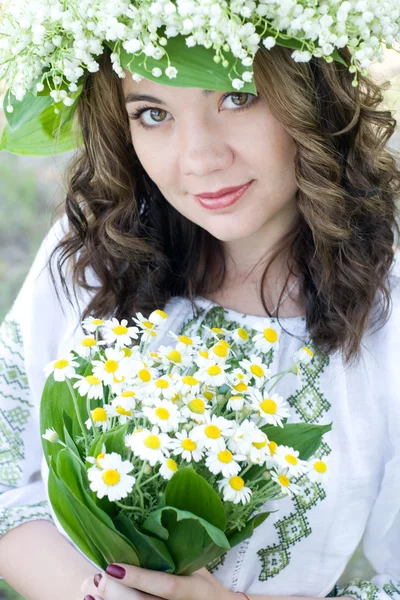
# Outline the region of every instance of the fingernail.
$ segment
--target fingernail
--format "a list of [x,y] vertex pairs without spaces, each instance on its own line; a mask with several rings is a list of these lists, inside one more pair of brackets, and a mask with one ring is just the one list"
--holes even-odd
[[86,595],[88,596],[85,596],[84,600],[94,600],[96,599],[92,596],[90,595]]
[[94,584],[97,588],[102,578],[102,574],[99,573],[94,576]]
[[126,572],[124,568],[114,564],[111,564],[107,566],[106,571],[107,574],[118,579],[122,579],[126,576]]

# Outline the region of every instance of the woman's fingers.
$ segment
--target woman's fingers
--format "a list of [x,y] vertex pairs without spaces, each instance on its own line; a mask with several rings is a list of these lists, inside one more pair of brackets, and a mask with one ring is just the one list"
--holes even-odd
[[[160,600],[160,598],[144,593],[133,588],[126,586],[104,573],[100,573],[101,577],[96,576],[90,580],[92,581],[86,580],[85,585],[81,588],[84,593],[83,594],[81,600],[85,600],[85,593],[94,596],[92,597],[98,596],[99,600]],[[96,580],[97,586],[94,584]]]

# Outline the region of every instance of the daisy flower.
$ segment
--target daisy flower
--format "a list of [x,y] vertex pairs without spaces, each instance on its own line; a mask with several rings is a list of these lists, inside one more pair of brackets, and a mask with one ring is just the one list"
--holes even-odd
[[173,475],[177,472],[178,468],[178,466],[174,459],[168,458],[163,460],[160,468],[159,471],[162,477],[167,480],[171,479]]
[[249,339],[250,337],[249,332],[243,328],[239,328],[235,330],[234,331],[232,337],[233,340],[236,344],[241,345],[245,344]]
[[138,325],[139,329],[136,328],[138,332],[140,330],[142,334],[144,334],[143,338],[147,341],[157,336],[156,328],[156,324],[150,320],[145,318],[141,312],[137,313],[137,318],[133,318],[134,322]]
[[243,454],[247,454],[251,449],[253,441],[262,440],[263,433],[253,422],[246,419],[240,424],[234,424],[234,430],[228,442],[227,446],[231,451]]
[[179,423],[183,421],[178,408],[175,404],[167,400],[154,400],[154,407],[143,406],[143,413],[153,425],[157,425],[162,432],[168,432],[175,431],[179,428]]
[[78,375],[74,377],[79,379],[72,386],[77,389],[80,396],[88,396],[89,399],[103,399],[103,386],[101,380],[97,377],[93,375],[84,376]]
[[245,482],[241,477],[236,475],[232,477],[223,479],[218,482],[218,486],[220,491],[222,491],[224,501],[230,501],[236,504],[240,503],[245,504],[249,502],[251,497],[252,493],[251,489],[245,486]]
[[184,353],[189,351],[192,352],[196,350],[197,348],[201,346],[202,342],[201,337],[197,336],[190,337],[185,335],[178,335],[173,332],[169,332],[170,337],[174,338],[176,341],[176,349],[181,351]]
[[106,447],[104,443],[103,442],[101,451],[96,457],[90,456],[86,456],[86,461],[93,465],[95,465],[100,469],[102,469],[102,467],[100,463],[99,464],[99,459],[104,458],[106,454]]
[[253,439],[247,454],[251,463],[256,464],[263,464],[268,462],[269,468],[276,465],[275,461],[271,462],[270,458],[272,450],[271,449],[271,443],[265,433],[258,429],[257,438]]
[[154,466],[158,462],[162,462],[165,457],[169,458],[170,438],[167,433],[162,433],[156,425],[151,430],[147,429],[135,432],[129,436],[127,436],[126,443],[131,449],[135,456],[137,456],[143,460],[149,461],[150,466]]
[[148,393],[151,397],[156,398],[162,397],[168,399],[172,399],[176,394],[176,390],[172,378],[167,375],[162,375],[164,376],[159,377],[151,382],[148,387]]
[[204,423],[206,418],[208,402],[205,398],[188,395],[184,400],[185,405],[181,407],[180,411],[183,417],[190,419],[194,421],[199,424]]
[[207,365],[200,369],[196,373],[196,377],[205,384],[209,386],[218,387],[225,383],[227,378],[224,367],[220,364],[217,364],[213,361],[209,360]]
[[51,428],[47,428],[45,434],[42,435],[42,438],[45,439],[51,443],[55,443],[59,441],[59,439],[60,439],[58,434],[55,430]]
[[65,357],[53,361],[49,363],[45,366],[44,371],[47,378],[53,373],[54,380],[58,382],[62,382],[75,376],[75,368],[79,366],[78,362],[75,361],[72,353],[68,353]]
[[193,376],[185,375],[187,376],[181,376],[176,379],[176,388],[178,392],[184,395],[189,393],[192,394],[197,395],[200,385],[201,381]]
[[148,320],[152,323],[157,326],[159,326],[166,322],[168,318],[168,314],[164,311],[159,309],[157,309],[151,312]]
[[299,459],[299,452],[288,446],[282,445],[278,445],[275,455],[275,459],[278,467],[282,469],[286,468],[289,476],[297,477],[307,472],[309,468],[309,466],[307,462]]
[[98,328],[104,324],[104,320],[103,319],[99,319],[92,316],[88,317],[82,321],[82,325],[83,329],[89,333],[91,333],[95,332]]
[[116,416],[115,408],[110,405],[105,405],[102,407],[98,407],[90,411],[92,419],[91,420],[89,417],[85,423],[86,427],[90,430],[92,427],[92,421],[93,420],[95,427],[100,428],[104,432],[110,429],[111,425],[111,417]]
[[269,395],[266,390],[262,393],[258,390],[254,389],[250,394],[249,399],[251,402],[251,407],[255,412],[259,414],[266,424],[278,425],[283,428],[282,419],[290,417],[290,405],[286,402],[284,398],[276,393]]
[[215,452],[210,453],[207,457],[205,463],[210,472],[214,474],[222,474],[226,479],[240,473],[241,467],[238,461],[245,461],[247,456],[238,454],[234,456],[227,448],[217,453]]
[[165,366],[169,368],[172,366],[176,366],[182,368],[189,366],[192,364],[191,354],[186,346],[178,348],[174,348],[173,346],[167,346],[161,345],[158,349],[158,353],[161,358],[161,363]]
[[101,470],[96,465],[88,469],[88,476],[90,483],[90,489],[95,492],[99,499],[107,496],[110,501],[117,501],[127,496],[132,491],[136,478],[128,474],[133,470],[133,466],[128,460],[123,460],[119,454],[113,452],[99,459]]
[[292,482],[289,478],[287,473],[287,469],[281,470],[276,471],[271,471],[271,478],[274,482],[278,483],[281,488],[282,492],[286,495],[291,496],[300,492],[300,487]]
[[110,320],[105,321],[102,327],[102,331],[107,344],[111,344],[116,343],[116,347],[119,347],[123,345],[131,345],[133,339],[137,339],[139,330],[137,327],[127,327],[128,322],[125,318],[120,323],[115,317]]
[[262,358],[252,354],[249,359],[245,359],[240,361],[240,365],[245,371],[251,375],[254,380],[257,387],[261,387],[270,376],[270,371],[268,367],[262,362]]
[[111,404],[115,410],[117,416],[120,424],[124,424],[129,421],[133,418],[133,412],[136,405],[136,401],[134,397],[123,397],[121,395],[112,400]]
[[206,414],[204,423],[195,427],[192,431],[192,439],[198,442],[201,446],[206,448],[212,452],[219,452],[225,449],[226,446],[225,439],[230,437],[234,431],[232,422],[222,417],[218,417],[214,415],[210,416]]
[[101,357],[101,359],[92,361],[93,369],[93,375],[100,379],[107,385],[113,384],[118,382],[122,383],[124,376],[125,378],[126,359],[123,352],[117,349],[111,348],[105,348],[105,357]]
[[227,403],[227,407],[228,409],[236,412],[242,410],[244,406],[245,400],[243,396],[241,396],[237,395],[237,396],[233,395],[232,397],[231,395]]
[[188,462],[192,461],[197,462],[201,460],[203,456],[203,449],[198,446],[197,442],[191,439],[190,433],[184,430],[181,432],[176,432],[175,437],[171,439],[171,452],[175,455],[181,455],[184,460]]
[[230,347],[229,343],[224,340],[220,340],[219,342],[209,349],[210,358],[215,361],[219,363],[225,363],[229,357],[230,353]]
[[99,351],[99,346],[105,344],[105,341],[96,341],[95,337],[91,335],[92,336],[87,336],[83,338],[76,348],[76,351],[81,357],[86,358],[92,354]]
[[297,365],[304,364],[302,365],[307,365],[312,361],[314,356],[314,352],[309,348],[306,346],[304,346],[294,353],[294,364]]
[[279,347],[279,334],[277,330],[272,323],[271,319],[264,319],[261,323],[258,322],[252,325],[253,330],[261,332],[253,337],[253,341],[256,348],[262,352],[267,353],[273,347],[276,351]]
[[317,483],[325,482],[328,478],[328,466],[326,462],[321,459],[316,458],[309,461],[309,471],[307,475],[310,480],[314,482],[319,482]]

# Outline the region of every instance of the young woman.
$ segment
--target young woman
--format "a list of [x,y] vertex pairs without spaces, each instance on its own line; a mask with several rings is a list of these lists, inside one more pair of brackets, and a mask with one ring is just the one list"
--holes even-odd
[[[343,64],[317,59],[297,64],[287,48],[277,47],[268,52],[260,47],[253,67],[258,95],[167,86],[150,80],[119,79],[112,68],[109,53],[103,55],[99,72],[86,75],[77,113],[84,145],[69,169],[65,213],[49,233],[1,330],[1,429],[7,451],[2,472],[0,574],[28,599],[36,600],[94,598],[129,600],[160,597],[170,600],[228,600],[236,591],[251,595],[251,600],[298,596],[309,598],[337,595],[367,600],[400,599],[400,416],[399,387],[400,272],[396,262],[396,203],[400,188],[400,173],[386,145],[396,126],[391,114],[380,107],[383,91],[365,75],[355,89],[352,75]],[[139,310],[146,315],[160,307],[169,314],[168,329],[195,335],[203,324],[231,328],[240,324],[274,330],[272,369],[279,371],[290,365],[294,353],[306,343],[316,352],[307,379],[282,384],[279,392],[288,397],[296,421],[334,425],[320,451],[329,463],[330,476],[325,485],[303,486],[300,496],[286,499],[251,537],[208,568],[185,578],[123,565],[100,574],[70,543],[52,514],[46,495],[46,473],[40,443],[38,415],[45,365],[82,338],[81,320],[86,317],[127,319]],[[375,575],[336,584],[360,541]]]

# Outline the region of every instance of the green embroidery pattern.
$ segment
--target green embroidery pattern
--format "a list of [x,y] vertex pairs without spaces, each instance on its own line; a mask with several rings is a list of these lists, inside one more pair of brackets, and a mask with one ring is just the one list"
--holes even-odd
[[29,505],[22,505],[10,508],[0,511],[0,537],[13,528],[25,522],[36,520],[43,520],[53,521],[49,507],[48,501],[42,501],[35,504]]
[[340,587],[338,591],[338,596],[351,596],[360,600],[378,600],[381,590],[375,585],[368,581],[357,579],[352,579],[346,586],[342,588]]
[[395,582],[391,580],[389,583],[384,585],[383,589],[392,599],[396,599],[396,600],[400,598],[400,581]]
[[[293,499],[294,510],[289,514],[276,522],[274,526],[278,535],[278,542],[257,551],[261,561],[260,581],[265,581],[277,575],[289,564],[291,556],[290,548],[310,535],[312,531],[306,514],[327,496],[321,484],[307,481],[304,476],[297,478],[296,483],[301,487],[301,493]],[[312,363],[306,366],[301,364],[301,385],[297,392],[288,398],[289,403],[301,421],[308,423],[319,423],[330,409],[330,404],[320,389],[320,377],[329,363],[329,358],[320,355],[310,340],[306,344],[314,351],[314,359]],[[181,334],[192,335],[200,334],[202,325],[233,330],[244,325],[229,319],[227,311],[223,307],[215,306],[208,310],[200,309],[198,317],[184,323],[181,329]],[[321,458],[330,454],[332,449],[323,441],[316,457]],[[240,348],[244,355],[250,355],[253,349],[251,339]],[[266,354],[265,365],[270,366],[274,358],[274,350],[272,349]],[[222,565],[225,557],[221,557],[208,566],[213,570]],[[238,557],[238,563],[235,570],[234,579],[237,577],[245,552],[243,552],[243,558]],[[277,324],[276,320],[272,319],[272,323]]]
[[22,435],[33,407],[29,397],[29,387],[24,365],[22,339],[18,323],[7,316],[0,328],[0,395],[2,400],[0,410],[0,482],[12,487],[18,484],[22,474],[21,464],[25,457]]

